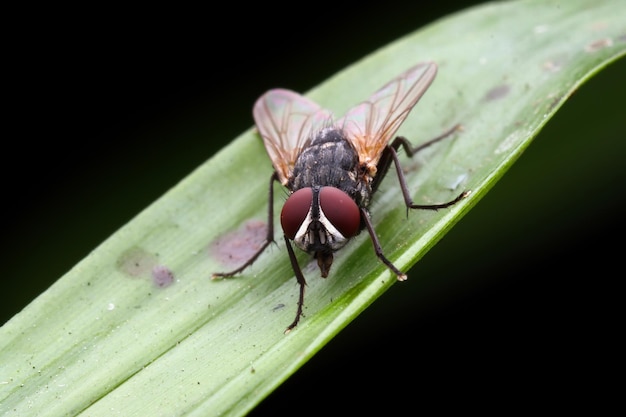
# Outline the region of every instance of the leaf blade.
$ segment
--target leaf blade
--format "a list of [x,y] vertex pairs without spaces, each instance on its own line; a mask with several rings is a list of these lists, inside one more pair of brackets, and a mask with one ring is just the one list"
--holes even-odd
[[[74,414],[84,410],[93,415],[124,411],[128,415],[167,410],[198,412],[205,410],[241,413],[249,409],[307,360],[394,281],[379,263],[360,260],[372,258],[370,243],[362,238],[347,249],[334,267],[335,280],[310,279],[307,316],[295,333],[283,338],[281,330],[293,314],[290,308],[274,309],[287,300],[293,306],[296,287],[282,250],[275,248],[242,277],[218,283],[208,282],[209,271],[215,270],[215,261],[206,256],[207,245],[223,232],[237,227],[239,221],[252,217],[263,218],[266,186],[271,170],[257,137],[249,130],[117,233],[2,329],[2,375],[20,375],[21,387],[9,383],[2,388],[3,407],[20,410],[38,403],[41,414]],[[443,65],[433,91],[429,91],[416,110],[420,114],[403,125],[400,133],[426,130],[435,133],[461,118],[467,130],[421,162],[419,175],[410,175],[411,186],[424,198],[435,200],[448,196],[459,178],[476,190],[475,199],[445,213],[411,216],[408,226],[396,187],[386,184],[373,208],[380,234],[390,257],[402,268],[413,264],[505,171],[571,92],[591,74],[623,54],[623,43],[594,50],[602,39],[618,39],[619,31],[610,37],[575,38],[577,49],[560,62],[550,59],[566,53],[557,48],[545,48],[528,67],[519,68],[508,61],[499,62],[497,77],[467,84],[486,70],[484,64],[471,65],[477,54],[462,54],[441,46],[441,41],[473,22],[491,21],[495,14],[526,4],[538,7],[536,2],[522,2],[484,7],[434,24],[342,72],[310,93],[313,98],[340,111],[352,105],[401,70],[408,55],[434,58]],[[173,271],[177,281],[165,290],[151,286],[151,267],[163,264]],[[486,114],[465,108],[508,103],[514,98],[519,110]],[[560,25],[566,34],[582,20],[560,19],[562,11],[550,15],[545,7],[541,16]],[[553,82],[554,64],[568,73],[563,82]],[[595,13],[615,26],[621,22],[604,10],[596,9]],[[210,201],[215,189],[231,204],[225,207]],[[511,35],[513,40],[537,26],[528,24]],[[206,221],[206,211],[224,221],[218,225]],[[241,194],[239,190],[252,177],[251,193]],[[102,367],[101,358],[116,359],[114,367]],[[234,162],[244,168],[236,175],[227,169]],[[574,3],[568,10],[585,10],[585,2]],[[196,358],[194,352],[209,350],[210,358]],[[140,268],[136,271],[124,262],[127,257]],[[496,44],[493,52],[506,51],[508,46]],[[535,80],[525,94],[525,79]],[[23,323],[38,324],[25,333]],[[464,68],[461,78],[453,68]],[[44,376],[49,386],[37,383]],[[52,344],[49,335],[57,335]]]

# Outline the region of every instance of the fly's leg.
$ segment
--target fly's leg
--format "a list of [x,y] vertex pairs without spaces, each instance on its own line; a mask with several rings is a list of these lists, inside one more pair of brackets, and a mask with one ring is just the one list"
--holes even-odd
[[444,203],[423,205],[421,204],[414,204],[407,185],[404,173],[401,168],[400,162],[396,151],[402,146],[409,157],[411,157],[420,151],[446,138],[456,131],[460,129],[461,125],[455,125],[454,127],[446,131],[442,134],[429,141],[415,147],[404,137],[400,136],[396,137],[387,149],[389,152],[389,157],[393,160],[407,209],[415,209],[436,210],[449,207],[457,203],[469,195],[471,191],[467,190],[462,193],[452,200]]
[[284,237],[289,256],[290,261],[298,283],[299,285],[299,298],[297,306],[297,311],[296,316],[293,322],[286,328],[284,332],[285,334],[289,333],[292,329],[296,327],[299,321],[303,314],[304,296],[306,281],[300,268],[296,257],[290,242],[286,234]]
[[253,263],[270,244],[274,242],[273,219],[273,185],[274,181],[278,181],[278,176],[276,172],[271,175],[269,187],[268,218],[268,225],[267,234],[264,242],[257,252],[250,257],[246,262],[239,267],[231,271],[225,272],[217,272],[212,274],[212,279],[223,277],[230,277],[239,273],[245,269]]
[[[217,272],[212,274],[213,279],[217,278],[230,277],[239,273],[252,264],[270,244],[274,242],[273,221],[273,186],[274,181],[278,181],[278,175],[274,171],[270,179],[268,198],[269,198],[268,207],[268,228],[266,238],[261,247],[243,264],[239,267],[231,271],[225,272]],[[299,297],[296,316],[294,320],[286,329],[284,333],[286,334],[296,327],[300,319],[303,315],[304,296],[306,281],[299,266],[293,249],[287,236],[284,236],[291,264],[300,288]]]
[[[391,144],[385,148],[378,165],[378,174],[374,179],[372,186],[373,192],[377,189],[388,170],[392,161],[395,165],[397,174],[407,209],[407,215],[409,209],[420,209],[435,210],[450,207],[469,195],[472,191],[465,191],[452,200],[444,203],[424,205],[414,203],[411,197],[401,165],[396,151],[402,146],[409,157],[433,144],[446,138],[456,131],[460,129],[460,124],[455,126],[433,139],[414,148],[409,141],[403,137],[396,137]],[[407,275],[403,273],[391,262],[385,256],[366,209],[361,208],[361,215],[372,241],[376,255],[396,276],[399,281],[403,281],[407,279]]]
[[456,124],[451,128],[445,131],[438,136],[426,142],[415,147],[404,137],[396,137],[391,145],[396,151],[402,145],[407,153],[408,156],[411,157],[420,151],[448,137],[457,131],[462,129],[462,124]]
[[361,207],[361,216],[365,224],[373,244],[376,256],[393,272],[395,273],[399,281],[405,281],[407,278],[406,274],[402,273],[396,266],[384,256],[383,251],[370,219],[369,215],[365,209]]

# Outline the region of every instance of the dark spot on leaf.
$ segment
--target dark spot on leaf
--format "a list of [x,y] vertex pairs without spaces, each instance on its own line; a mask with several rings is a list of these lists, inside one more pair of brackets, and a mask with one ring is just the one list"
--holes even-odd
[[510,86],[506,84],[502,84],[493,88],[486,93],[483,100],[488,101],[500,99],[505,97],[509,94],[510,90]]
[[285,307],[285,304],[280,303],[278,304],[274,307],[273,306],[272,311],[276,311],[281,309]]
[[152,278],[154,283],[157,287],[164,288],[170,286],[174,281],[174,275],[172,271],[167,267],[163,265],[155,265],[152,270]]

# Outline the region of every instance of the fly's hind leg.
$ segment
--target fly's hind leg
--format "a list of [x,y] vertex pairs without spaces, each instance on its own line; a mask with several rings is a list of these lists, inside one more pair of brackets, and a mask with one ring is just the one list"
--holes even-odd
[[[404,148],[408,155],[411,156],[423,149],[435,143],[448,137],[454,132],[460,129],[460,125],[456,125],[439,136],[414,148],[405,137],[396,137],[390,145],[385,148],[377,166],[378,170],[377,176],[373,180],[372,187],[373,193],[377,189],[380,183],[385,176],[392,162],[394,163],[407,209],[418,209],[437,210],[443,208],[450,207],[469,195],[471,191],[465,191],[452,200],[444,203],[424,205],[418,204],[414,204],[409,191],[404,174],[401,168],[397,152],[400,146]],[[407,275],[399,270],[384,254],[382,248],[370,219],[369,214],[365,208],[361,208],[361,215],[372,241],[376,255],[396,276],[399,281],[403,281],[407,279]]]
[[451,128],[445,131],[438,136],[424,143],[414,147],[405,137],[396,137],[390,146],[397,150],[402,146],[409,157],[413,156],[420,151],[450,136],[457,131],[462,129],[462,124],[456,124]]
[[407,185],[404,173],[401,168],[397,152],[401,145],[409,157],[411,157],[420,151],[448,137],[462,127],[457,124],[440,135],[426,142],[415,147],[404,137],[400,136],[396,137],[387,149],[389,157],[393,160],[407,209],[417,209],[436,210],[449,207],[457,203],[469,195],[472,191],[466,190],[452,200],[444,203],[436,204],[414,204]]

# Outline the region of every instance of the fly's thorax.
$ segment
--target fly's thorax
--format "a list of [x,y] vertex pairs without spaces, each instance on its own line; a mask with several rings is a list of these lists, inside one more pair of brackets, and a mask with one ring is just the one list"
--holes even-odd
[[304,188],[321,187],[328,186],[337,188],[343,191],[351,197],[359,207],[366,207],[369,203],[371,192],[371,178],[363,175],[359,157],[352,143],[347,139],[343,130],[335,127],[326,127],[316,133],[306,147],[301,152],[296,160],[290,180],[287,185],[290,190],[294,191]]
[[292,240],[301,249],[309,253],[318,252],[333,252],[344,246],[350,238],[359,233],[361,226],[361,211],[354,200],[342,190],[334,187],[324,187],[317,186],[302,188],[291,194],[285,203],[281,212],[281,225],[286,236]]

